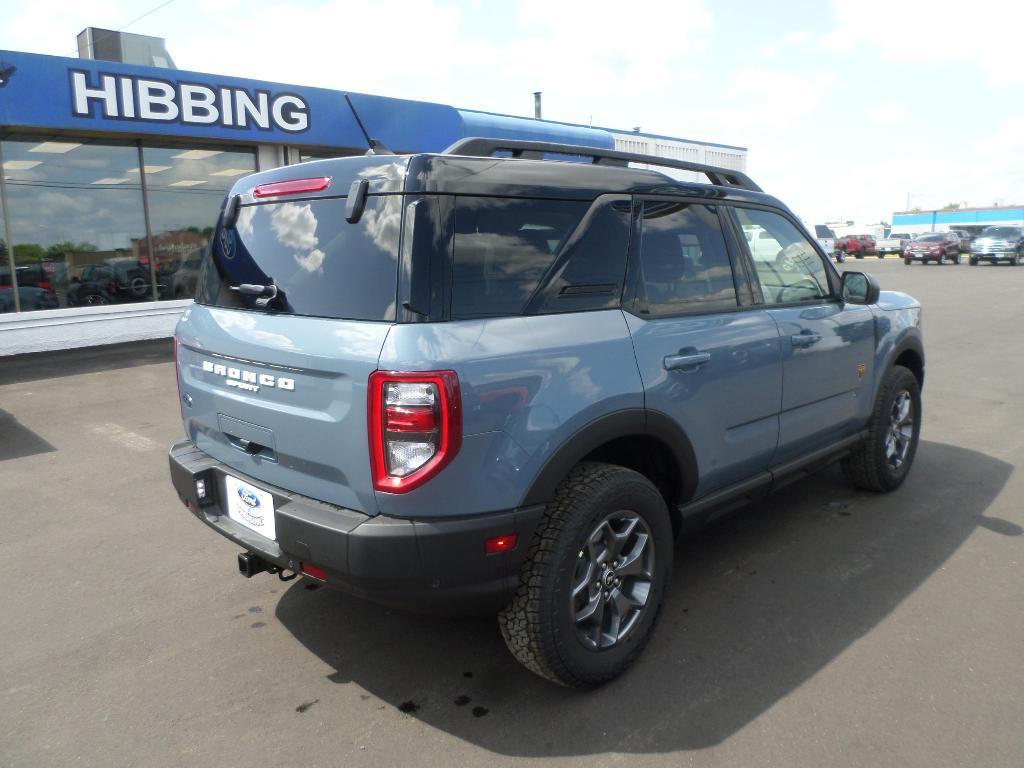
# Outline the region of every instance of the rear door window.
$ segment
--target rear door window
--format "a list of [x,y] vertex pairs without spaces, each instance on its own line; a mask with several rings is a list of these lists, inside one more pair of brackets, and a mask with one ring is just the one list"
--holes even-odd
[[[196,300],[200,303],[224,307],[329,318],[383,321],[394,321],[397,285],[398,253],[403,208],[401,195],[370,195],[361,218],[355,225],[345,221],[345,198],[326,198],[242,206],[234,228],[218,227],[213,239],[210,257],[205,261]],[[268,285],[274,283],[278,296],[267,302],[231,289],[241,284]]]

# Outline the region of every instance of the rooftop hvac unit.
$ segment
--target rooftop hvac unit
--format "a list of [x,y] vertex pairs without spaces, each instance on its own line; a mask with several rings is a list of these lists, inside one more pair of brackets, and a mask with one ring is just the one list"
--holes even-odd
[[77,37],[79,58],[120,62],[129,64],[167,68],[176,68],[166,48],[165,40],[162,38],[90,27],[83,30]]

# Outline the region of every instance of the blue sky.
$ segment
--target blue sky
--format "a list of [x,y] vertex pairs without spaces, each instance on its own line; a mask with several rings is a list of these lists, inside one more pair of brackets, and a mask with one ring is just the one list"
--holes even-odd
[[[526,0],[503,2],[424,0],[289,2],[243,0],[175,0],[127,29],[165,38],[180,68],[428,100],[511,114],[532,115],[532,91],[543,90],[545,118],[622,128],[640,125],[645,131],[748,147],[750,175],[811,222],[850,218],[865,224],[885,219],[905,206],[938,207],[954,202],[975,205],[1024,203],[1024,67],[1020,62],[1024,4],[985,0],[966,3],[941,0],[852,0],[779,2],[691,0],[633,3]],[[0,48],[72,56],[77,32],[86,25],[119,28],[159,4],[98,0],[75,7],[51,0],[6,0]]]

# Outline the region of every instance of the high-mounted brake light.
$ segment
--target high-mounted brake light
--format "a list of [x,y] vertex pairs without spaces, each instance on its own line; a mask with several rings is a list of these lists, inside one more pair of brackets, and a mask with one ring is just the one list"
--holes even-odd
[[461,399],[457,373],[449,371],[410,372],[376,371],[369,376],[368,434],[373,485],[376,490],[402,494],[419,486],[438,473],[459,451],[462,436]]
[[330,186],[330,178],[324,177],[284,181],[258,185],[253,191],[254,198],[264,198],[318,192],[325,190]]

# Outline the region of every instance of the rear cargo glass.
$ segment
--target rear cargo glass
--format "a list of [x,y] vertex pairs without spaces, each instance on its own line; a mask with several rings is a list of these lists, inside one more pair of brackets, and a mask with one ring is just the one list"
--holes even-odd
[[457,319],[516,315],[521,313],[567,240],[590,207],[587,202],[478,197],[460,197],[456,204],[451,317]]
[[[355,224],[346,222],[344,197],[242,206],[235,228],[218,227],[198,287],[196,301],[201,304],[286,314],[356,320],[394,321],[395,313],[399,240],[402,212],[402,195],[369,196],[361,219]],[[278,295],[269,302],[231,289],[241,284],[265,285],[275,284]]]

